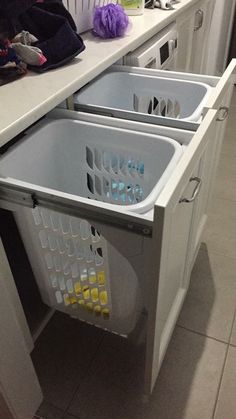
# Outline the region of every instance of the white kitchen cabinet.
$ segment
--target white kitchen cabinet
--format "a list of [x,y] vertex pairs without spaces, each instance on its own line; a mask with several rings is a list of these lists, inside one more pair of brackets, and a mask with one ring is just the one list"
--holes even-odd
[[194,24],[192,42],[192,48],[190,64],[189,69],[190,72],[203,74],[207,72],[206,66],[207,62],[207,55],[210,53],[208,47],[208,42],[211,24],[212,15],[213,11],[214,3],[212,0],[202,0],[197,6],[197,8],[194,13]]
[[207,55],[209,54],[208,45],[208,39],[211,27],[211,22],[214,4],[213,0],[201,0],[176,19],[178,34],[178,53],[176,59],[176,67],[177,71],[185,71],[195,73],[202,73],[200,74],[208,73],[207,68]]
[[[221,79],[213,79],[215,86],[206,107],[203,120],[195,133],[189,131],[191,125],[182,122],[181,128],[177,129],[179,139],[189,136],[190,140],[186,147],[183,155],[157,199],[154,208],[154,217],[149,217],[127,211],[121,211],[108,208],[104,205],[95,201],[81,199],[77,196],[67,194],[63,195],[55,190],[48,192],[37,186],[32,187],[15,179],[5,178],[0,178],[0,200],[15,205],[33,207],[38,206],[63,212],[99,223],[101,233],[108,226],[132,236],[132,232],[136,233],[133,238],[136,242],[136,235],[143,237],[144,251],[144,260],[143,267],[147,281],[147,334],[145,372],[145,388],[144,392],[147,396],[152,392],[157,376],[188,287],[191,263],[199,243],[202,226],[207,209],[209,194],[222,139],[223,131],[221,125],[227,113],[228,102],[235,78],[235,61],[233,61]],[[56,110],[47,116],[52,119],[59,118],[77,119],[84,121],[90,121],[92,116],[84,113]],[[120,128],[143,130],[143,125],[137,122],[119,120]],[[117,125],[117,119],[98,116],[98,124],[106,123],[111,126]],[[149,124],[144,124],[147,132],[158,133],[158,126]],[[179,74],[179,77],[198,78],[197,76]],[[172,137],[173,128],[166,128],[166,132]],[[172,73],[177,77],[178,73]],[[192,129],[196,129],[195,123]],[[199,190],[200,180],[202,184]],[[214,157],[212,164],[212,153]]]

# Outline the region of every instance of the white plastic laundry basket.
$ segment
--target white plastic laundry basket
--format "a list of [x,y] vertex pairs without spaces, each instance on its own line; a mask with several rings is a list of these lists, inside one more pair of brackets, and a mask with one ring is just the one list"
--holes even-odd
[[211,91],[211,87],[204,83],[178,79],[157,76],[153,70],[141,70],[135,71],[134,67],[130,72],[128,66],[126,70],[110,69],[102,74],[74,95],[74,99],[75,103],[97,112],[107,113],[119,117],[119,111],[126,112],[130,119],[139,112],[141,120],[141,114],[159,117],[166,117],[186,121],[197,122],[200,120],[202,111]]
[[[17,179],[28,184],[33,190],[35,185],[39,185],[41,189],[51,193],[57,191],[75,196],[104,202],[109,206],[127,209],[138,212],[148,212],[152,208],[157,197],[182,153],[181,145],[169,138],[92,123],[65,119],[42,123],[41,128],[36,128],[21,141],[9,150],[0,160],[1,175]],[[130,258],[126,257],[123,246],[121,252],[117,244],[119,233],[100,231],[99,224],[91,225],[85,220],[39,207],[33,210],[25,209],[18,212],[16,219],[43,299],[47,304],[78,318],[121,334],[128,334],[134,327],[143,305],[140,281]],[[128,233],[123,232],[127,246],[127,256],[133,256],[132,252],[140,257],[142,251],[141,238],[135,235],[130,239]]]

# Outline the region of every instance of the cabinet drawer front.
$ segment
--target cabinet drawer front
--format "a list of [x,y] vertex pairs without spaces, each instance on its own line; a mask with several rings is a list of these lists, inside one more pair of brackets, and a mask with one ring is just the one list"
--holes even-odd
[[221,107],[227,106],[227,103],[225,103],[225,99],[227,96],[227,91],[231,91],[232,94],[233,85],[235,84],[236,80],[236,59],[233,59],[228,66],[211,94],[206,106],[207,109],[218,109]]
[[[200,162],[207,146],[215,140],[217,110],[209,110],[201,125],[193,137],[182,158],[156,202],[154,216],[152,258],[152,276],[153,289],[150,297],[147,339],[147,352],[145,390],[148,395],[153,388],[169,341],[177,320],[189,282],[185,280],[185,266],[187,261],[193,210],[204,191],[204,185],[199,189],[200,180],[198,177]],[[161,289],[162,298],[169,303],[168,314],[162,304],[158,300]],[[159,314],[162,305],[163,313]]]

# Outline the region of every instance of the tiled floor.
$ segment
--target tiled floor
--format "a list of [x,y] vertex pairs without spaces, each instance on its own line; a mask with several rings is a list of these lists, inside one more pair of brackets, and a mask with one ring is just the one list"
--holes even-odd
[[191,286],[170,344],[151,399],[148,404],[143,404],[141,399],[143,346],[135,347],[130,342],[77,322],[57,313],[40,337],[32,356],[45,396],[45,400],[39,410],[38,415],[46,419],[236,419],[236,322],[235,318],[236,302],[236,133],[236,94],[232,106],[218,172],[213,201],[201,248],[192,273]]

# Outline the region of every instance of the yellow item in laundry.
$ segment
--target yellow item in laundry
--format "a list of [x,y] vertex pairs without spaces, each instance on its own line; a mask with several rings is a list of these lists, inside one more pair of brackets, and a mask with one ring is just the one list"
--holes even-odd
[[85,301],[83,300],[78,300],[78,304],[82,307],[85,307]]
[[73,304],[77,303],[77,299],[74,297],[70,297],[70,303]]
[[93,305],[90,301],[89,303],[86,303],[86,307],[87,309],[90,313],[93,312]]
[[89,276],[89,283],[91,284],[95,284],[97,280],[95,271],[94,273],[90,273]]
[[83,296],[85,300],[89,299],[90,297],[90,293],[89,286],[85,285],[87,286],[83,286],[82,290],[83,292]]
[[80,282],[75,282],[74,285],[75,294],[77,295],[81,294],[82,290],[81,287]]
[[91,291],[91,298],[93,302],[97,302],[98,300],[98,288],[92,288]]
[[96,316],[100,316],[101,314],[101,306],[100,305],[96,305],[94,308],[94,311]]
[[101,305],[106,305],[108,300],[108,296],[106,291],[102,291],[99,293],[99,297]]
[[102,308],[102,314],[104,318],[105,319],[109,319],[110,315],[110,310],[108,308],[104,308],[103,310]]
[[105,272],[103,271],[99,271],[97,275],[98,275],[98,284],[101,285],[105,285],[106,280],[105,276]]
[[71,304],[69,295],[68,294],[64,294],[63,296],[64,300],[64,304],[67,306]]

